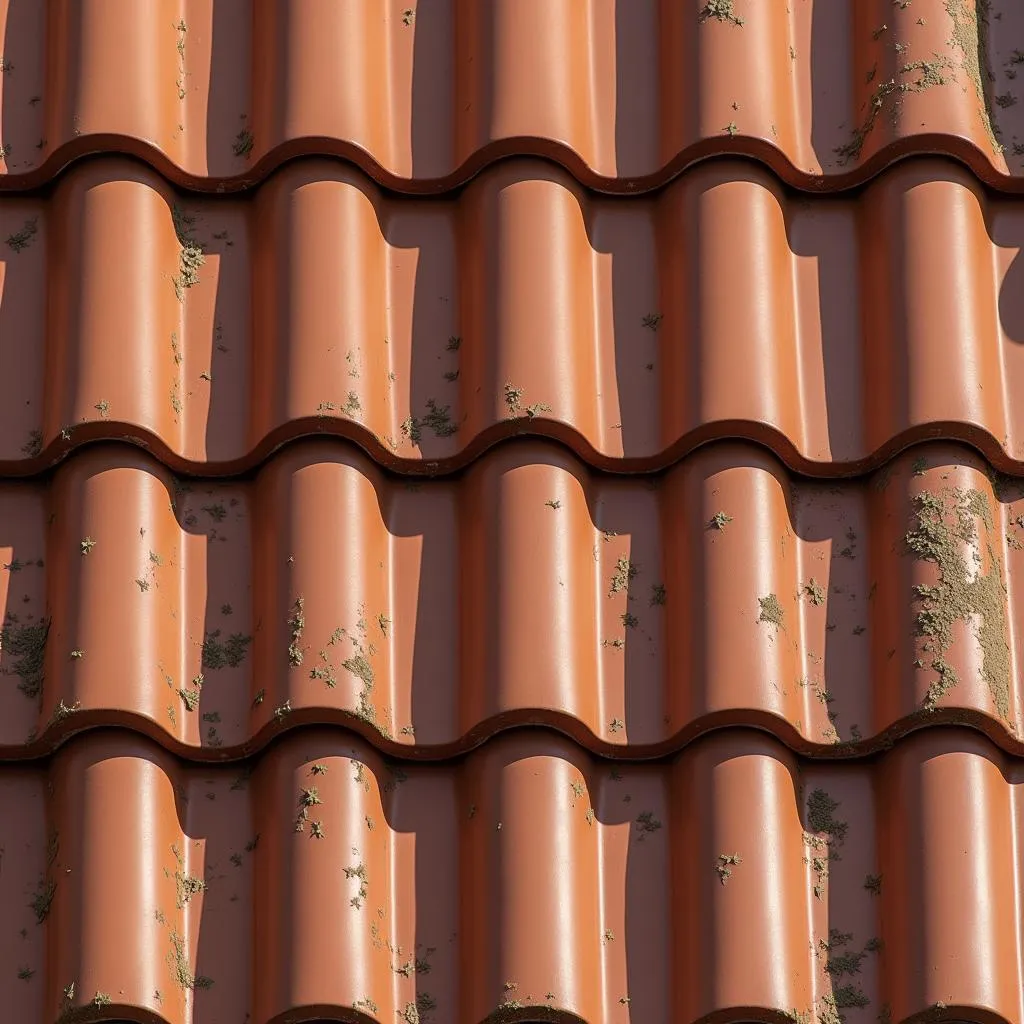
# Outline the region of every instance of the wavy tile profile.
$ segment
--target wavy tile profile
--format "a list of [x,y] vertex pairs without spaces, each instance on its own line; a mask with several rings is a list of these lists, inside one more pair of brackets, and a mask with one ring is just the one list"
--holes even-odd
[[916,449],[870,480],[840,486],[796,481],[763,449],[735,444],[710,445],[656,481],[595,476],[556,446],[525,442],[493,452],[458,480],[415,484],[388,478],[352,448],[323,440],[294,446],[272,459],[253,481],[181,487],[157,463],[120,445],[86,451],[59,468],[51,484],[6,483],[0,491],[0,601],[6,614],[0,670],[0,753],[7,758],[39,755],[79,730],[117,723],[147,734],[176,752],[215,760],[250,753],[282,729],[312,723],[348,725],[387,752],[432,759],[467,750],[502,728],[533,723],[561,730],[599,754],[651,757],[677,748],[707,729],[743,724],[769,730],[795,749],[824,757],[862,754],[909,730],[945,720],[972,724],[1014,753],[1023,750],[1016,576],[1024,567],[1024,485],[991,484],[983,461],[966,450],[939,444]]
[[696,161],[724,154],[744,154],[762,161],[789,184],[808,189],[849,187],[907,154],[942,152],[965,162],[983,181],[1008,191],[1024,190],[1024,125],[1017,105],[1024,13],[1013,0],[924,0],[904,5],[885,0],[798,0],[787,5],[741,0],[419,0],[376,0],[372,3],[269,0],[179,0],[166,12],[129,0],[2,0],[1,188],[22,189],[45,182],[76,158],[98,152],[134,154],[183,187],[219,191],[249,187],[295,155],[335,155],[353,161],[383,185],[407,192],[433,193],[461,184],[492,162],[510,154],[542,156],[558,162],[588,187],[626,193],[656,187]]
[[941,1024],[1022,1024],[1024,665],[1024,405],[1024,4],[1003,0],[467,0],[0,0],[0,1003],[18,1024],[514,1024]]
[[828,766],[802,762],[770,738],[739,730],[706,739],[670,764],[616,767],[593,761],[567,741],[535,733],[493,741],[464,761],[442,767],[386,765],[373,750],[336,732],[312,731],[277,743],[245,775],[224,767],[184,767],[143,739],[109,733],[71,744],[43,769],[0,769],[5,858],[0,883],[0,946],[11,969],[0,975],[0,997],[18,1022],[44,1024],[66,1009],[98,1004],[103,1019],[282,1022],[317,1019],[455,1021],[550,1019],[597,1022],[781,1019],[785,1014],[840,1014],[852,1024],[931,1012],[931,1020],[1018,1021],[1020,893],[1005,882],[1017,869],[1022,769],[971,732],[934,729],[903,741],[876,763]]
[[321,160],[290,165],[250,198],[184,201],[139,164],[117,159],[91,163],[62,179],[51,197],[0,201],[0,420],[0,474],[19,475],[39,470],[87,440],[122,437],[147,447],[176,471],[220,475],[252,468],[282,442],[305,434],[331,433],[350,438],[387,466],[430,473],[462,466],[500,439],[523,432],[559,439],[596,467],[625,471],[662,467],[716,436],[739,436],[768,445],[792,468],[826,476],[864,471],[913,441],[940,436],[971,442],[1002,470],[1024,472],[1024,412],[1011,396],[1024,387],[1024,213],[1015,202],[987,198],[968,174],[946,160],[894,168],[856,199],[797,200],[749,163],[706,164],[653,198],[589,198],[564,173],[531,161],[509,163],[476,179],[457,200],[387,199],[360,174]]

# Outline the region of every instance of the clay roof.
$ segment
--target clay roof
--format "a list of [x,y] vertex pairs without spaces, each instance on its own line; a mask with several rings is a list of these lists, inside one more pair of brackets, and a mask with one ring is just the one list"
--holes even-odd
[[480,1024],[484,1021],[904,1024],[910,1019],[1020,1022],[1017,856],[1024,728],[1017,572],[1024,572],[1024,304],[1024,106],[1024,6],[1005,0],[319,0],[142,4],[129,0],[0,1],[0,1006],[16,1022]]

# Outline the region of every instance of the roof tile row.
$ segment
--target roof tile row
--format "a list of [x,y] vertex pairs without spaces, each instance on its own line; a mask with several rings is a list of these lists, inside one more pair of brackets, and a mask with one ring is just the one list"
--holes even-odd
[[938,151],[959,157],[988,183],[1014,191],[1024,190],[1024,132],[1017,77],[1024,40],[1024,11],[1012,0],[948,0],[943,4],[893,4],[891,0],[793,0],[787,5],[748,0],[666,2],[639,0],[379,0],[375,3],[269,0],[178,0],[171,15],[130,0],[2,0],[2,188],[23,188],[46,180],[81,154],[115,151],[140,155],[181,185],[207,190],[246,187],[293,155],[313,152],[351,158],[384,185],[407,191],[437,191],[464,181],[489,162],[514,152],[555,158],[590,187],[629,192],[656,186],[700,158],[738,152],[763,160],[788,182],[807,189],[850,186],[907,153]]
[[44,767],[0,770],[0,818],[5,854],[0,882],[0,998],[19,1023],[50,1022],[59,1011],[94,1003],[105,1016],[167,1021],[332,1019],[355,1006],[372,1021],[466,1021],[549,1018],[528,1007],[563,1010],[560,1020],[610,1022],[835,1016],[864,1008],[898,1022],[928,1010],[934,1020],[1020,1020],[1020,895],[1010,881],[1019,869],[1022,768],[967,731],[932,729],[903,741],[875,764],[803,764],[771,738],[738,729],[702,741],[670,764],[617,766],[593,760],[567,741],[537,733],[495,739],[456,765],[398,767],[342,733],[312,730],[281,740],[247,774],[225,767],[184,767],[144,740],[115,732],[74,741]]
[[742,436],[768,444],[794,468],[825,475],[865,470],[912,441],[942,435],[973,443],[1005,471],[1024,469],[1024,410],[1011,397],[1024,387],[1024,214],[1015,202],[987,198],[968,174],[947,161],[922,162],[889,171],[857,199],[794,200],[764,172],[743,163],[716,163],[692,171],[655,198],[618,199],[589,197],[562,172],[532,161],[508,163],[481,176],[456,200],[388,199],[359,173],[320,160],[293,164],[248,199],[180,200],[151,172],[127,160],[110,160],[80,168],[61,180],[52,197],[8,199],[0,207],[0,234],[9,249],[0,269],[0,473],[37,471],[82,440],[123,436],[147,445],[176,470],[214,474],[251,468],[285,439],[321,430],[353,438],[384,464],[427,473],[464,464],[502,437],[525,431],[557,438],[599,467],[628,470],[663,466],[715,436]]
[[432,758],[460,751],[513,724],[538,723],[561,729],[601,753],[648,757],[677,747],[708,728],[742,723],[767,728],[798,750],[824,755],[859,753],[934,720],[970,721],[1013,752],[1024,750],[1016,572],[1024,568],[1024,483],[991,482],[982,460],[955,446],[933,444],[903,455],[869,481],[836,485],[796,481],[764,450],[734,443],[706,447],[662,477],[644,481],[593,474],[556,446],[524,441],[490,453],[459,479],[416,484],[388,478],[349,446],[325,440],[294,445],[270,460],[253,481],[185,487],[147,456],[120,445],[83,451],[56,471],[52,484],[9,483],[0,488],[0,596],[6,615],[1,668],[12,680],[0,693],[0,752],[9,757],[37,755],[76,730],[104,724],[130,725],[180,753],[216,759],[248,753],[283,729],[310,722],[346,724],[391,752]]

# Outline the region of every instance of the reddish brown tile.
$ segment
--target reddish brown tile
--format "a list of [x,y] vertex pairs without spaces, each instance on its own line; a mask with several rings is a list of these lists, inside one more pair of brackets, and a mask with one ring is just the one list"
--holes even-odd
[[737,729],[701,741],[671,763],[614,767],[592,759],[566,740],[531,732],[498,738],[460,762],[439,767],[387,765],[374,750],[335,731],[311,730],[285,738],[241,774],[237,767],[184,766],[137,736],[108,733],[72,741],[45,767],[0,769],[4,859],[0,882],[0,998],[19,1022],[51,1021],[64,1008],[110,999],[104,1020],[149,1010],[168,1022],[337,1018],[356,1006],[372,1021],[391,1022],[418,1003],[423,1021],[481,1021],[498,1008],[549,1007],[589,1022],[764,1018],[791,1012],[902,1020],[927,1010],[941,1019],[1016,1020],[1019,896],[1013,886],[1022,768],[969,731],[932,729],[904,740],[875,762],[831,766],[799,761],[772,738]]
[[791,184],[808,189],[848,187],[908,154],[941,152],[957,157],[992,186],[1019,193],[1024,186],[1024,128],[1019,107],[1024,11],[1012,0],[916,0],[793,0],[788,5],[742,0],[385,0],[370,3],[269,0],[181,0],[161,13],[131,0],[2,0],[2,189],[24,188],[48,180],[76,158],[95,152],[134,153],[183,186],[213,191],[244,188],[296,155],[312,153],[345,157],[389,188],[424,193],[453,187],[509,153],[544,156],[561,164],[589,187],[630,193],[657,186],[698,160],[725,154],[753,156]]
[[705,448],[666,474],[648,481],[595,475],[557,447],[535,442],[507,445],[478,461],[462,479],[416,484],[390,479],[346,445],[325,441],[292,445],[269,461],[253,482],[180,485],[154,461],[121,445],[85,450],[56,471],[52,484],[8,483],[0,491],[0,593],[7,624],[1,666],[10,684],[0,691],[0,751],[5,757],[39,753],[75,730],[107,724],[127,724],[179,752],[219,759],[259,747],[278,732],[313,722],[345,724],[391,752],[433,758],[466,749],[511,724],[537,723],[563,730],[597,752],[646,756],[676,748],[707,728],[757,724],[802,751],[828,756],[861,752],[906,731],[949,720],[972,723],[1014,753],[1022,749],[1016,575],[1024,566],[1024,486],[990,483],[983,461],[960,447],[934,444],[910,451],[869,479],[837,485],[796,481],[759,448],[726,443]]
[[180,0],[162,7],[121,0],[0,0],[0,923],[0,999],[17,1022],[457,1022],[866,1024],[1021,1021],[1017,807],[1024,752],[1017,575],[1024,570],[1024,301],[1020,278],[1024,152],[1017,80],[1024,67],[1024,8],[1007,0],[374,0]]
[[865,470],[913,441],[938,436],[967,440],[1007,472],[1024,468],[1024,414],[1012,397],[1024,384],[1024,290],[1020,286],[1024,217],[1016,202],[987,198],[968,173],[947,162],[914,162],[888,172],[855,199],[796,200],[752,165],[719,162],[690,172],[656,198],[616,199],[589,197],[563,173],[532,161],[510,162],[480,177],[456,200],[389,199],[359,174],[318,160],[292,164],[248,199],[182,199],[138,165],[111,159],[70,171],[49,199],[11,198],[0,203],[0,237],[7,237],[0,306],[0,473],[36,471],[84,441],[118,437],[147,446],[176,471],[213,474],[252,468],[285,439],[327,432],[354,439],[378,461],[404,471],[429,473],[464,465],[500,439],[525,432],[559,439],[595,466],[625,471],[662,467],[715,436],[739,436],[767,444],[794,469],[824,475]]

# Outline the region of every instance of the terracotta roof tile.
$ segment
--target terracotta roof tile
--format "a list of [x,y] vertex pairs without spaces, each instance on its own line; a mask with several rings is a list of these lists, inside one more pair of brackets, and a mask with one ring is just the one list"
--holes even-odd
[[1024,752],[1019,576],[1024,569],[1024,295],[1022,265],[1024,7],[1006,0],[578,0],[178,1],[161,11],[129,0],[0,0],[0,1001],[16,1021],[276,1024],[327,1019],[425,1024],[549,1020],[570,1024],[755,1021],[830,1024],[1021,1021],[1017,807]]
[[22,340],[4,354],[0,415],[0,472],[19,475],[45,466],[82,440],[118,437],[141,442],[178,471],[222,474],[256,466],[278,443],[306,432],[331,432],[355,440],[383,464],[423,473],[464,465],[496,440],[524,431],[560,439],[597,467],[630,470],[662,467],[715,436],[741,436],[770,445],[793,468],[825,475],[869,469],[906,444],[939,434],[974,444],[1000,468],[1019,472],[1024,464],[1024,415],[1013,396],[1024,384],[1024,292],[1020,286],[1024,217],[1016,201],[987,198],[967,172],[947,161],[916,162],[886,173],[857,198],[804,200],[788,196],[767,173],[748,164],[718,161],[688,173],[655,198],[615,199],[589,197],[565,174],[535,161],[510,162],[477,178],[458,199],[387,199],[359,173],[319,160],[291,164],[247,200],[179,198],[151,172],[122,159],[71,170],[48,199],[10,198],[0,205],[0,236],[7,239],[0,328]]
[[553,1006],[591,1022],[660,1021],[869,1009],[900,1019],[943,1005],[953,1018],[1015,1020],[1019,996],[1016,932],[1020,909],[1012,885],[1022,769],[969,731],[931,729],[901,742],[877,762],[831,765],[799,762],[775,740],[739,729],[703,740],[670,764],[613,766],[590,758],[568,741],[535,733],[496,739],[462,761],[441,767],[386,765],[372,749],[335,731],[308,731],[284,739],[256,762],[249,777],[236,768],[184,766],[136,736],[108,734],[77,740],[45,766],[0,771],[0,803],[6,821],[18,820],[19,841],[6,844],[0,888],[6,906],[0,995],[17,1021],[50,1021],[61,1008],[110,997],[106,1012],[150,1010],[172,1024],[195,1020],[333,1019],[355,1005],[380,1022],[393,1020],[418,999],[434,1020],[482,1020],[498,1007]]
[[707,728],[757,723],[799,750],[824,755],[860,753],[931,721],[969,721],[1015,752],[1022,751],[1017,597],[1007,583],[1024,564],[1024,484],[991,484],[982,460],[955,446],[932,444],[910,451],[862,483],[798,482],[762,449],[732,443],[707,447],[661,477],[646,480],[598,476],[557,447],[535,442],[506,445],[476,463],[461,479],[410,484],[384,475],[348,445],[326,441],[291,445],[268,462],[253,481],[182,485],[149,457],[118,446],[85,450],[56,471],[52,484],[7,483],[0,491],[0,522],[10,525],[0,549],[0,595],[10,616],[1,667],[12,683],[0,692],[0,749],[6,757],[37,753],[84,727],[117,722],[147,733],[176,752],[216,759],[252,751],[284,728],[329,721],[355,729],[391,753],[446,757],[514,724],[545,724],[566,732],[597,752],[645,756],[676,748]]
[[456,185],[502,155],[531,153],[555,159],[588,185],[617,192],[655,187],[695,161],[723,153],[752,155],[793,185],[805,188],[850,186],[906,154],[939,151],[955,155],[996,188],[1024,189],[1024,133],[1017,76],[1024,12],[1013,0],[986,0],[987,19],[978,20],[974,0],[897,4],[889,0],[793,0],[787,5],[749,0],[691,0],[667,5],[650,0],[517,0],[345,3],[329,0],[245,0],[231,4],[183,0],[166,16],[132,0],[63,0],[46,5],[3,0],[3,144],[5,171],[0,187],[22,188],[47,180],[84,153],[136,153],[181,185],[209,190],[246,187],[292,156],[311,152],[345,156],[388,187],[425,193]]

